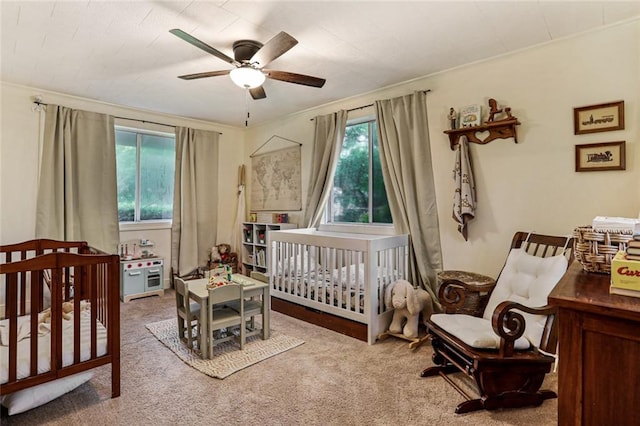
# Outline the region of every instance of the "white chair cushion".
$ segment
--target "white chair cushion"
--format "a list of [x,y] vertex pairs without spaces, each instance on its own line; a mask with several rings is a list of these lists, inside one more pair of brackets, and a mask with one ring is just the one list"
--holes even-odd
[[[491,319],[496,307],[502,302],[507,300],[531,307],[539,307],[547,304],[547,297],[566,271],[569,262],[564,255],[560,255],[544,258],[530,255],[522,249],[512,249],[489,300],[482,318],[461,314],[434,314],[430,318],[433,323],[470,346],[479,349],[499,349],[500,337],[492,330]],[[539,315],[533,315],[521,312],[525,318],[526,324],[524,335],[515,341],[514,346],[516,350],[528,349],[531,345],[539,346],[547,316]]]
[[[538,307],[547,305],[547,299],[549,294],[567,270],[568,260],[563,254],[544,258],[528,254],[522,249],[512,249],[489,300],[483,315],[483,319],[490,321],[495,309],[499,303],[507,300],[531,307]],[[534,346],[539,346],[544,329],[546,316],[523,313],[527,325],[524,335]]]
[[[500,337],[493,331],[490,320],[485,319],[464,314],[433,314],[430,318],[431,321],[450,334],[461,340],[469,346],[480,349],[499,349]],[[523,337],[519,337],[514,344],[514,348],[518,350],[528,349],[530,346],[529,341]]]

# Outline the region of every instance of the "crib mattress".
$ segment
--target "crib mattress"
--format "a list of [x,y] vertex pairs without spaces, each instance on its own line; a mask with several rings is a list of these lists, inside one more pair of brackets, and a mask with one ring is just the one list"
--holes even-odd
[[[21,379],[30,376],[30,339],[27,334],[30,329],[30,316],[18,317],[18,335],[17,378]],[[38,374],[50,371],[51,358],[50,354],[51,344],[51,333],[48,324],[39,324],[38,347]],[[90,338],[91,328],[91,321],[90,310],[82,310],[80,314],[80,329],[81,337],[80,347],[81,353],[80,358],[82,362],[91,358],[91,342]],[[8,370],[9,348],[6,344],[8,337],[9,319],[0,321],[0,384],[8,383]],[[62,321],[63,336],[62,340],[63,352],[63,358],[62,362],[65,367],[73,364],[74,357],[73,348],[74,333],[73,324],[73,313],[71,313],[71,319]],[[107,354],[107,330],[101,323],[97,322],[97,355],[101,356]]]

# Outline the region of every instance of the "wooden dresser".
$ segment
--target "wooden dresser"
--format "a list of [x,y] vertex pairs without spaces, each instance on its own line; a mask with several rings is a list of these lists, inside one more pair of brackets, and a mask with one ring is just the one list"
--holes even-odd
[[609,295],[610,276],[584,272],[579,262],[574,261],[566,274],[549,296],[549,303],[559,307],[559,364],[558,387],[558,425],[638,425],[640,421],[637,412],[640,402],[640,298],[614,295]]

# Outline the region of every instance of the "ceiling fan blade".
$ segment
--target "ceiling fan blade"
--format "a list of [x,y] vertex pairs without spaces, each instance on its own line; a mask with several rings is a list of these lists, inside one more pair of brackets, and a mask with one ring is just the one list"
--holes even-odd
[[230,72],[230,70],[223,70],[219,71],[213,71],[198,73],[184,75],[177,77],[185,80],[192,80],[197,79],[217,76],[228,75]]
[[251,95],[254,100],[262,99],[266,98],[266,94],[264,89],[262,86],[258,86],[258,87],[250,89],[249,90],[249,91]]
[[262,68],[289,50],[299,42],[287,33],[282,31],[264,44],[253,56],[250,60],[251,63],[257,62],[259,68]]
[[311,76],[287,72],[283,71],[271,70],[266,70],[262,70],[266,75],[267,77],[272,79],[298,84],[314,87],[321,88],[325,84],[326,80],[324,79]]
[[237,61],[205,43],[194,37],[179,29],[173,29],[168,31],[181,39],[203,50],[208,53],[217,57],[227,62],[236,66],[240,65]]

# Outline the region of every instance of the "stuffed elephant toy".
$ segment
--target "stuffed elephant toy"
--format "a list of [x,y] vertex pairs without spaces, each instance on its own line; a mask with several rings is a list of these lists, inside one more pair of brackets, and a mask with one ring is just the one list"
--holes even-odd
[[423,316],[423,321],[426,321],[432,313],[432,300],[430,294],[425,290],[421,288],[414,288],[412,284],[404,280],[398,280],[389,285],[385,292],[385,304],[388,309],[394,308],[393,318],[388,331],[395,334],[402,334],[408,338],[413,339],[418,337],[418,329],[420,312]]

